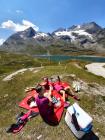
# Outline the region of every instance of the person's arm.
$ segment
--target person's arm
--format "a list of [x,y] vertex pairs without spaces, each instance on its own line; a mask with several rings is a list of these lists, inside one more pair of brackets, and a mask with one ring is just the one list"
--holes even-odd
[[47,97],[46,96],[46,101],[49,106],[52,106],[52,99],[51,99]]
[[52,89],[54,87],[50,86],[48,91],[43,95],[48,98],[49,102],[49,104],[48,102],[49,106],[52,106],[52,97],[51,99]]
[[48,92],[51,97],[53,87],[51,86],[49,86],[49,88]]
[[52,101],[51,95],[47,95],[49,96],[46,98],[48,98],[51,103]]
[[52,102],[50,101],[48,105],[51,106],[52,106]]
[[68,86],[64,88],[65,91],[69,90],[69,92],[72,96],[73,95],[75,94],[72,88],[73,87]]
[[70,88],[70,92],[73,96],[75,94],[73,90]]
[[48,91],[44,93],[44,96],[50,99],[49,100],[51,99],[52,90],[52,86],[50,86]]

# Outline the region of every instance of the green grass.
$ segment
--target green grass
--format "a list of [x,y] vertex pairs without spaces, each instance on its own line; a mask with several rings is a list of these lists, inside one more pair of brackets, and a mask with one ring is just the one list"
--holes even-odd
[[4,52],[0,52],[0,75],[4,75],[3,74],[11,72],[19,69],[31,67],[37,67],[49,65],[56,65],[56,62],[52,62],[46,59],[46,60],[41,59],[33,58],[31,56],[19,54],[12,54]]
[[[35,139],[40,135],[42,135],[42,139],[51,140],[58,139],[56,140],[61,140],[65,139],[67,140],[71,139],[72,140],[76,140],[76,139],[73,135],[70,130],[65,123],[64,118],[64,114],[60,123],[57,127],[52,127],[44,123],[40,116],[38,116],[27,123],[27,124],[23,129],[18,135],[7,134],[4,129],[10,125],[10,124],[15,122],[15,117],[19,112],[24,111],[26,111],[18,107],[18,103],[27,95],[25,94],[24,89],[28,86],[33,86],[37,83],[41,81],[41,78],[47,76],[49,77],[53,75],[66,75],[75,74],[77,78],[79,78],[91,84],[91,83],[96,82],[100,84],[105,85],[105,79],[101,77],[97,76],[94,75],[84,70],[84,68],[85,62],[75,61],[68,61],[64,63],[64,62],[59,65],[59,64],[40,59],[34,59],[28,56],[23,56],[19,55],[12,55],[7,54],[5,57],[3,53],[2,55],[3,61],[0,65],[1,66],[2,66],[3,73],[0,75],[4,74],[8,75],[11,72],[21,68],[28,67],[36,67],[41,65],[39,64],[44,64],[44,68],[40,71],[36,73],[30,72],[32,71],[27,71],[23,74],[19,74],[14,77],[11,81],[3,82],[2,79],[3,77],[0,78],[0,120],[1,118],[0,125],[0,136],[1,140],[26,140],[31,139]],[[100,119],[102,115],[105,116],[105,112],[102,106],[105,105],[105,97],[103,96],[87,95],[86,93],[82,94],[80,93],[79,95],[81,99],[80,103],[79,101],[80,106],[92,116],[97,115],[98,115]],[[99,123],[97,120],[94,120],[94,131],[97,132],[97,128],[100,135],[100,136],[104,136],[105,128],[101,120]],[[71,80],[69,76],[68,77],[64,76],[63,80],[70,82]],[[78,63],[82,68],[82,69],[77,68],[74,64],[74,63]],[[75,101],[74,99],[70,98],[70,102],[72,105]],[[11,65],[12,60],[16,64]],[[1,58],[0,63],[2,60]],[[4,69],[9,68],[6,70]],[[21,65],[24,64],[26,65]]]

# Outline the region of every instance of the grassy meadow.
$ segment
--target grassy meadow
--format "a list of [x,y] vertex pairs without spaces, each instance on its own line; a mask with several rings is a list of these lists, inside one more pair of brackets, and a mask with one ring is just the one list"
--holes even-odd
[[[40,115],[30,120],[22,130],[21,132],[15,135],[13,134],[7,134],[6,132],[6,128],[11,124],[15,122],[16,114],[17,114],[22,111],[27,111],[18,107],[18,103],[27,95],[24,91],[26,87],[31,86],[36,86],[34,85],[41,81],[41,78],[46,76],[49,77],[56,75],[55,76],[59,75],[62,76],[62,80],[72,83],[73,78],[72,80],[71,74],[72,74],[76,75],[76,79],[80,79],[88,83],[97,83],[103,86],[105,85],[105,79],[101,77],[97,76],[94,75],[88,72],[85,68],[85,64],[89,63],[88,62],[80,61],[67,61],[59,63],[41,59],[36,59],[29,56],[18,54],[12,54],[1,52],[0,53],[0,139],[3,140],[37,140],[39,135],[41,135],[41,140],[76,140],[76,139],[66,124],[64,120],[66,109],[65,110],[63,116],[59,125],[55,127],[50,126],[45,123],[41,118]],[[105,103],[105,96],[89,94],[85,93],[82,91],[78,94],[81,100],[78,102],[82,108],[84,108],[93,118],[93,125],[94,125],[93,129],[94,133],[98,133],[98,137],[102,140],[104,140],[105,136],[105,126],[104,121],[100,120],[101,116],[105,117],[105,109],[104,111]],[[3,78],[11,73],[23,68],[35,67],[39,67],[42,66],[44,67],[39,71],[35,73],[31,71],[26,71],[22,74],[19,74],[13,77],[13,79],[9,81],[3,81]],[[76,101],[75,100],[71,98],[69,98],[70,103],[72,104]],[[75,66],[78,65],[79,67]]]

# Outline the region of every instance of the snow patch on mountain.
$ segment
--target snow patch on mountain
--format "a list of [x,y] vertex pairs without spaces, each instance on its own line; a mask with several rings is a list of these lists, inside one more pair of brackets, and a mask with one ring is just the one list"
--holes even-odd
[[87,32],[84,30],[79,30],[75,31],[72,31],[75,33],[79,35],[82,35],[87,36],[92,39],[92,35]]
[[70,31],[66,30],[67,31],[61,31],[55,32],[55,35],[60,37],[61,36],[69,36],[71,39],[71,41],[75,41],[76,37],[73,33],[75,33],[81,36],[82,35],[87,36],[91,39],[92,39],[92,35],[87,32],[84,30],[80,29],[80,25],[79,24],[76,28],[79,30]]
[[42,33],[38,32],[33,38],[45,37],[49,36],[45,33]]
[[0,41],[0,45],[2,45],[5,41],[5,39],[1,38]]
[[77,29],[80,29],[81,27],[81,25],[77,25]]
[[20,36],[21,38],[25,39],[24,35],[22,33]]
[[58,31],[60,32],[55,32],[55,35],[60,37],[61,36],[69,36],[73,42],[76,38],[76,37],[72,35],[72,31],[60,31],[62,32]]

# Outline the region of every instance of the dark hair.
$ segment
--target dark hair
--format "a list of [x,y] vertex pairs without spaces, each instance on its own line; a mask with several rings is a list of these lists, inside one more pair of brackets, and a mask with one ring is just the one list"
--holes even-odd
[[37,93],[39,93],[45,88],[43,86],[39,85],[35,88],[35,89]]

